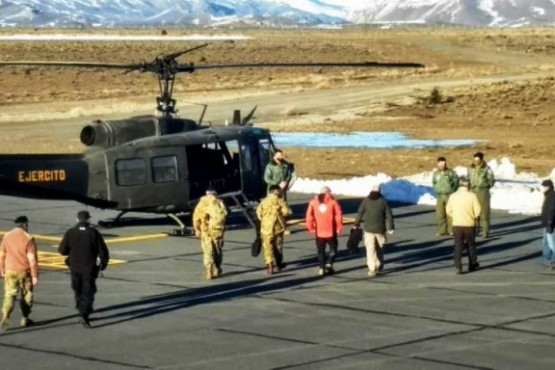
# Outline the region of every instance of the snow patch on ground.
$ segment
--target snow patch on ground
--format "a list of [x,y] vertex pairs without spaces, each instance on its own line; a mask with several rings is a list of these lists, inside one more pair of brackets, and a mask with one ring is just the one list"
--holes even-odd
[[[436,205],[435,194],[431,185],[432,181],[433,171],[429,171],[406,177],[394,179],[383,173],[347,179],[327,180],[316,180],[299,178],[293,185],[290,191],[304,193],[318,193],[322,186],[329,186],[334,194],[362,197],[367,196],[373,185],[380,185],[384,196],[388,201],[413,204]],[[502,158],[499,162],[494,159],[488,162],[496,178],[496,183],[491,192],[491,208],[508,211],[512,213],[534,215],[540,213],[543,197],[539,186],[543,178],[531,173],[517,173],[515,165],[507,158]],[[460,175],[467,175],[467,167],[458,166],[453,169]],[[555,180],[555,167],[548,178]]]

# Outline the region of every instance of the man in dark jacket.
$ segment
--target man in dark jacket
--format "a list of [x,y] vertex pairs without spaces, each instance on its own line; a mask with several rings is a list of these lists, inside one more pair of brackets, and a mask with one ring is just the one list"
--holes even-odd
[[360,205],[355,221],[355,227],[358,228],[362,219],[364,219],[364,242],[366,249],[367,256],[368,276],[374,277],[384,268],[383,250],[386,240],[386,232],[391,235],[394,230],[394,225],[393,216],[390,208],[381,194],[379,186],[374,186],[368,197],[364,199]]
[[544,200],[542,205],[541,222],[543,229],[543,241],[542,256],[544,261],[548,266],[551,269],[555,268],[555,236],[554,232],[555,222],[555,196],[554,185],[552,181],[548,179],[543,181],[541,184],[544,195]]
[[75,295],[76,307],[80,314],[80,322],[86,328],[90,328],[89,316],[93,311],[94,296],[96,292],[96,279],[100,270],[104,270],[107,266],[109,261],[109,252],[101,234],[95,229],[90,226],[90,214],[86,211],[79,211],[77,217],[78,223],[66,232],[58,249],[59,253],[67,257],[67,263],[71,272],[71,285]]

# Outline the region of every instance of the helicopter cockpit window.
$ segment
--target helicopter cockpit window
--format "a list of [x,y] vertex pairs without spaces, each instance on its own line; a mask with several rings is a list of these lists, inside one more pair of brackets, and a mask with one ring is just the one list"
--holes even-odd
[[272,149],[272,145],[268,139],[261,139],[259,142],[259,149],[261,168],[265,168],[266,166],[269,162],[271,158]]
[[133,159],[125,159],[116,161],[116,179],[117,185],[123,186],[140,185],[146,183],[146,164],[144,160],[139,158]]
[[252,172],[254,167],[252,155],[250,146],[245,144],[241,144],[241,154],[243,161],[243,170],[245,171]]
[[177,162],[176,156],[161,156],[152,158],[151,162],[153,182],[157,183],[174,182],[178,181]]

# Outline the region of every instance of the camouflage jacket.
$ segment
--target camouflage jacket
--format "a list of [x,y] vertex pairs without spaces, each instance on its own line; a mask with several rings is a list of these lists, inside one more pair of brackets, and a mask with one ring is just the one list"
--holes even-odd
[[493,172],[487,164],[483,163],[482,165],[478,166],[472,165],[468,171],[469,175],[470,189],[473,190],[483,190],[493,188],[495,181]]
[[286,224],[285,217],[291,214],[291,211],[284,199],[283,199],[275,194],[270,194],[260,203],[256,210],[257,216],[261,224],[260,228],[262,234],[271,234],[275,235],[284,231]]
[[450,195],[458,189],[459,181],[457,174],[453,170],[449,169],[443,170],[445,171],[437,170],[433,173],[433,177],[432,181],[433,187],[437,195]]
[[227,210],[223,202],[214,195],[206,195],[201,198],[193,213],[193,226],[196,233],[200,233],[216,231],[224,231],[227,214]]

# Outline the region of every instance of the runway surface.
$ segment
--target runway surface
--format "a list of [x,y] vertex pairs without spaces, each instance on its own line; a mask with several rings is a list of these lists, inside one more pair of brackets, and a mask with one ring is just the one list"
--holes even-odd
[[[0,368],[5,369],[37,368],[45,369],[430,369],[553,369],[555,365],[555,274],[538,263],[541,244],[539,225],[535,218],[493,212],[491,238],[478,241],[480,271],[456,276],[452,264],[452,239],[435,237],[435,214],[431,207],[398,205],[394,208],[396,231],[385,250],[386,266],[382,276],[368,279],[363,248],[357,256],[348,255],[345,248],[347,229],[340,239],[340,252],[335,275],[323,278],[317,277],[314,240],[299,225],[293,226],[294,234],[286,237],[285,256],[290,265],[281,273],[270,276],[263,270],[262,255],[255,259],[249,255],[254,230],[237,226],[226,233],[223,277],[209,282],[203,280],[202,255],[198,239],[161,236],[175,227],[165,218],[131,214],[122,227],[101,230],[107,239],[112,257],[121,263],[110,266],[99,281],[91,330],[84,329],[78,324],[67,271],[50,266],[51,260],[43,261],[32,317],[37,325],[19,329],[20,312],[14,311],[9,330],[0,334]],[[26,200],[0,196],[0,231],[10,230],[14,217],[25,214],[30,218],[30,232],[48,238],[38,238],[42,258],[55,257],[57,239],[74,223],[76,213],[82,206],[72,202]],[[293,202],[296,215],[304,213],[307,196],[296,195]],[[116,212],[92,210],[93,222],[114,217]],[[346,213],[352,217],[359,200],[342,200]]]

